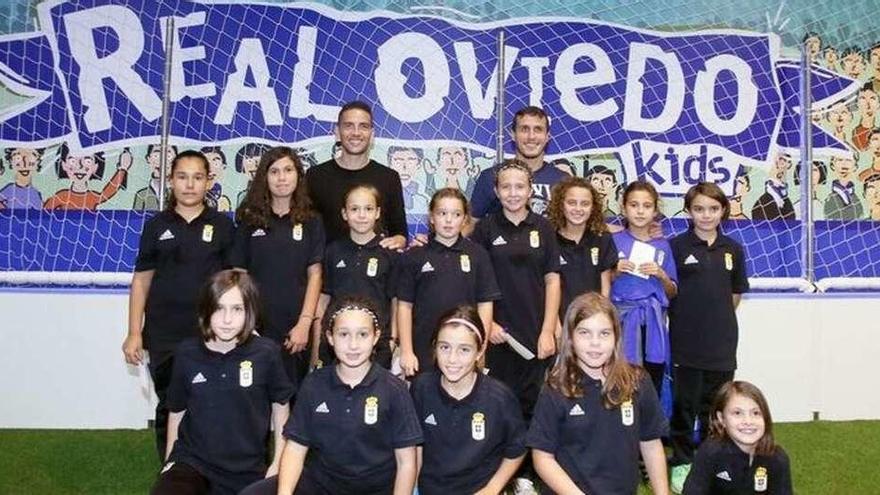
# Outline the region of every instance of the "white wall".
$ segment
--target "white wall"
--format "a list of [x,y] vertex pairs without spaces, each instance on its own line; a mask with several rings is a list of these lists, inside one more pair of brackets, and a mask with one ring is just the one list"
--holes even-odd
[[[125,365],[120,348],[126,329],[127,293],[87,292],[0,292],[0,398],[0,428],[143,428],[152,416],[153,400],[136,368]],[[758,295],[747,296],[739,310],[741,332],[738,377],[755,382],[766,392],[777,421],[808,421],[817,411],[822,419],[880,419],[880,394],[876,393],[878,380],[875,363],[880,353],[880,323],[875,316],[880,295]]]

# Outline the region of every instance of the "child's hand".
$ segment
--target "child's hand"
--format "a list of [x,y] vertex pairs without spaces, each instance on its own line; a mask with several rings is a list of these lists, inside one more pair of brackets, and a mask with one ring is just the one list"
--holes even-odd
[[552,356],[556,353],[555,337],[553,331],[541,331],[537,344],[537,359],[545,359]]
[[493,321],[492,323],[492,327],[490,332],[489,339],[493,344],[502,344],[506,342],[504,337],[506,332],[498,323]]
[[283,346],[292,354],[303,351],[308,346],[309,336],[311,324],[311,320],[302,317],[295,326],[290,330]]
[[142,336],[139,334],[134,334],[130,333],[126,338],[123,344],[122,348],[126,362],[132,365],[138,365],[142,363],[144,355]]
[[636,267],[635,263],[627,259],[620,259],[617,264],[616,271],[623,272],[628,272],[630,273],[635,271],[637,267]]
[[402,352],[400,359],[400,366],[404,372],[405,376],[414,376],[419,369],[419,365],[418,360],[414,353],[408,352]]
[[663,272],[662,268],[655,262],[646,262],[638,266],[638,271],[643,274],[650,276],[660,277]]

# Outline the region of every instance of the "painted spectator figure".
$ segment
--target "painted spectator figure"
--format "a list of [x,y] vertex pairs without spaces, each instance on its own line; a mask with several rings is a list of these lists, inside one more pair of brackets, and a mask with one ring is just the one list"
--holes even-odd
[[830,110],[827,115],[827,121],[832,134],[841,141],[846,143],[850,143],[852,139],[850,127],[853,117],[852,111],[848,107],[846,103],[841,101],[832,105]]
[[873,173],[863,181],[863,194],[865,198],[868,215],[868,219],[875,221],[880,221],[880,173]]
[[100,192],[92,191],[89,187],[89,182],[93,179],[102,179],[105,165],[103,152],[76,154],[71,152],[65,142],[59,149],[59,156],[55,166],[57,177],[61,179],[70,179],[69,188],[59,190],[44,203],[43,207],[48,210],[62,209],[69,210],[82,210],[95,211],[99,205],[113,198],[120,188],[124,188],[128,170],[132,163],[132,156],[126,147],[119,156],[116,167],[116,171]]
[[863,86],[858,92],[857,103],[859,114],[859,122],[852,132],[852,143],[858,151],[863,151],[867,149],[869,137],[872,130],[880,124],[877,118],[877,113],[880,108],[880,100],[877,92],[870,83]]
[[[152,144],[147,147],[145,155],[145,159],[150,168],[151,175],[149,184],[136,192],[134,198],[132,209],[138,211],[153,211],[161,209],[159,202],[159,190],[161,186],[161,144]],[[169,168],[171,163],[179,152],[176,146],[170,145],[167,149],[167,159],[166,163]]]
[[863,53],[858,47],[852,46],[845,49],[842,54],[841,65],[844,75],[845,75],[853,79],[861,81],[865,71],[865,62]]
[[750,178],[745,169],[741,166],[735,178],[733,196],[729,197],[730,209],[729,219],[736,220],[749,219],[743,209],[743,201],[747,194],[751,191]]
[[853,220],[862,218],[864,214],[863,206],[857,196],[854,182],[856,167],[856,157],[854,156],[844,158],[835,156],[831,160],[831,169],[837,178],[832,181],[831,191],[825,201],[824,206],[825,220]]
[[794,220],[795,216],[793,205],[789,197],[788,187],[786,181],[786,176],[792,165],[790,156],[782,152],[778,152],[775,160],[768,173],[769,177],[765,184],[765,192],[758,199],[752,209],[752,218],[756,220]]
[[422,192],[421,184],[417,180],[418,173],[424,160],[423,151],[412,147],[390,146],[387,151],[388,165],[400,175],[404,205],[406,212],[421,214],[427,213],[430,198]]
[[426,162],[425,167],[428,173],[426,187],[428,195],[432,195],[436,190],[448,187],[462,190],[466,197],[471,197],[474,189],[476,179],[480,172],[479,167],[474,163],[470,150],[461,146],[443,146],[438,149],[436,166]]
[[225,154],[219,146],[210,146],[201,148],[201,151],[208,159],[210,171],[208,178],[210,186],[206,196],[206,202],[208,206],[222,212],[231,211],[231,202],[228,196],[223,194],[222,185],[222,181],[227,165],[227,160]]
[[14,147],[5,149],[5,160],[13,174],[13,180],[0,190],[0,207],[11,209],[42,209],[43,201],[40,192],[34,187],[33,182],[34,177],[42,168],[40,161],[43,153],[43,149],[18,147]]
[[595,165],[587,172],[586,177],[590,183],[600,196],[598,204],[602,207],[603,215],[607,218],[614,217],[616,214],[610,207],[612,199],[616,197],[616,190],[618,183],[615,171],[603,165]]

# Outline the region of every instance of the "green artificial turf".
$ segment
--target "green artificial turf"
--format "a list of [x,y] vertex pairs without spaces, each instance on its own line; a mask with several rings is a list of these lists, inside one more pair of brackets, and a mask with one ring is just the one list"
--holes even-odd
[[[151,431],[27,430],[0,430],[0,494],[143,494],[148,492],[159,466],[156,456]],[[880,493],[880,421],[836,422],[818,422],[776,425],[776,435],[779,443],[784,446],[791,460],[796,494],[803,495],[847,494],[852,495]],[[646,494],[650,491],[643,489],[639,492]]]

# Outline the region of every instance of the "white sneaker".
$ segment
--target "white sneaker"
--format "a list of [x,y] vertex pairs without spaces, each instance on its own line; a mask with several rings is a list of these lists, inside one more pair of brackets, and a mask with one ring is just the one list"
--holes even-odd
[[513,491],[514,495],[539,495],[534,485],[533,481],[527,478],[516,478],[513,483],[514,489]]

